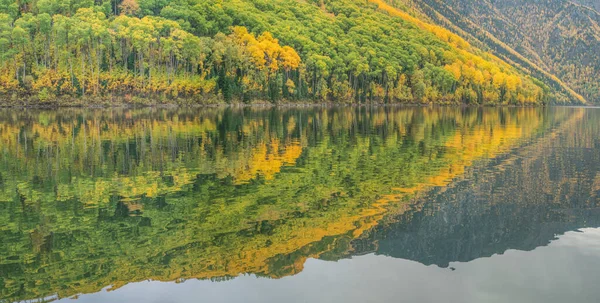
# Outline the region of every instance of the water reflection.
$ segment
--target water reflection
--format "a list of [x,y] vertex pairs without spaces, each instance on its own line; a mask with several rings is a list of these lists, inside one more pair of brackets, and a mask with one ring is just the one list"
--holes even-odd
[[[530,302],[561,303],[565,302],[594,303],[600,295],[600,290],[597,286],[597,270],[600,266],[600,229],[585,229],[580,232],[568,232],[544,247],[540,247],[530,252],[510,250],[501,255],[478,259],[468,263],[451,263],[452,270],[435,266],[425,266],[413,261],[369,254],[333,262],[311,259],[307,260],[304,271],[294,276],[275,280],[259,279],[249,276],[241,276],[233,280],[216,283],[204,280],[191,280],[181,283],[147,281],[129,284],[117,290],[81,296],[77,303],[129,302],[236,302],[357,302],[437,302],[468,303],[489,302],[493,303],[516,302]],[[74,302],[67,299],[63,302]]]
[[194,278],[224,281],[248,272],[263,277],[279,278],[301,273],[308,258],[336,260],[372,252],[446,267],[453,261],[468,261],[512,249],[529,250],[548,243],[556,234],[586,226],[597,226],[599,214],[595,211],[600,189],[599,156],[600,113],[592,110],[559,108],[495,109],[413,108],[247,109],[175,110],[65,110],[59,113],[0,111],[0,302],[42,298],[62,298],[84,293],[95,293],[108,286],[113,290],[140,280],[179,281]]
[[546,245],[565,232],[587,227],[600,227],[600,132],[599,119],[588,116],[574,124],[568,124],[547,136],[486,163],[469,168],[462,178],[449,186],[432,190],[423,199],[413,199],[414,209],[396,216],[391,216],[362,239],[354,241],[353,245],[356,249],[394,257],[414,260],[427,265],[431,264],[446,267],[452,262],[465,262],[502,253],[509,249],[515,249],[527,251]]

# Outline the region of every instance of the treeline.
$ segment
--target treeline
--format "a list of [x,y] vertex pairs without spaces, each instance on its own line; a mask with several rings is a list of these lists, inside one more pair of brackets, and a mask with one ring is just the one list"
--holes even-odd
[[[81,8],[72,16],[27,13],[15,21],[13,28],[4,28],[1,34],[5,41],[10,41],[10,47],[3,48],[2,89],[6,91],[36,92],[41,102],[61,95],[84,96],[110,93],[122,96],[130,94],[161,94],[168,97],[203,95],[219,90],[229,100],[232,86],[246,97],[268,95],[276,98],[277,82],[287,85],[283,91],[293,90],[293,83],[289,83],[287,76],[299,66],[300,58],[292,48],[280,45],[268,32],[256,37],[241,27],[231,28],[232,33],[228,35],[220,33],[211,38],[197,37],[182,29],[177,22],[151,16],[140,18],[123,15],[108,19],[105,14],[90,8]],[[9,16],[2,15],[4,22]]]
[[29,97],[40,102],[54,102],[57,98],[96,96],[104,98],[115,97],[125,101],[151,99],[169,102],[178,99],[201,103],[212,101],[247,102],[267,100],[272,102],[305,100],[347,103],[383,102],[388,103],[430,103],[519,104],[549,102],[549,90],[543,83],[521,74],[503,61],[475,48],[443,28],[425,23],[380,1],[341,0],[327,1],[255,0],[209,1],[191,0],[160,1],[152,0],[42,0],[22,1],[0,3],[0,93],[9,98]]

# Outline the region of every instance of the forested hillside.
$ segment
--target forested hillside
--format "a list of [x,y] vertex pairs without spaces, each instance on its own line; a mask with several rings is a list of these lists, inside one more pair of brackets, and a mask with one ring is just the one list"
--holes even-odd
[[600,1],[590,0],[554,0],[540,1],[528,0],[482,1],[460,0],[402,0],[392,2],[409,3],[440,24],[457,27],[481,41],[498,56],[522,66],[534,75],[565,94],[573,95],[571,89],[589,101],[600,102],[600,58],[599,54],[600,44]]
[[0,5],[0,89],[4,102],[51,104],[61,100],[74,100],[78,103],[93,102],[187,102],[191,103],[268,101],[272,102],[413,103],[517,104],[559,102],[586,102],[576,94],[565,94],[527,75],[528,70],[515,68],[499,58],[472,45],[443,27],[433,25],[379,0],[272,0],[173,0],[43,0],[17,1],[3,0]]

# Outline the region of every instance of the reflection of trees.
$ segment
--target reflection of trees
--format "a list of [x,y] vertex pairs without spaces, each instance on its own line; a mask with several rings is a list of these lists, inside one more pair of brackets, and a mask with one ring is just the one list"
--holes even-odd
[[441,109],[345,108],[321,110],[214,110],[205,112],[156,110],[47,113],[0,113],[0,139],[2,143],[0,198],[0,250],[0,287],[3,297],[11,300],[40,297],[58,293],[60,297],[96,291],[108,285],[119,287],[125,283],[147,279],[168,280],[227,277],[247,273],[277,277],[300,271],[306,257],[336,258],[346,252],[349,241],[375,226],[388,208],[399,213],[409,208],[402,200],[431,185],[444,185],[478,159],[494,157],[551,128],[573,114],[569,109],[550,114],[544,109]]
[[356,241],[351,245],[358,251],[369,251],[400,258],[415,260],[428,265],[435,264],[444,267],[455,261],[464,262],[501,253],[509,249],[528,250],[547,245],[558,234],[584,227],[600,227],[600,190],[597,186],[597,179],[600,174],[600,156],[598,134],[600,130],[600,124],[596,117],[588,113],[579,123],[572,124],[565,131],[551,136],[504,158],[492,161],[486,166],[469,169],[463,179],[446,188],[433,191],[417,204],[423,204],[420,208],[388,219],[390,223],[379,226],[371,231],[368,237]]

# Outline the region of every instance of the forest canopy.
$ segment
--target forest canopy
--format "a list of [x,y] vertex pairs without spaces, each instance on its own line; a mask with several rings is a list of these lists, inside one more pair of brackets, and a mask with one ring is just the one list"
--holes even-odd
[[492,55],[478,49],[444,28],[427,23],[379,0],[308,0],[230,0],[68,0],[1,0],[0,8],[0,93],[10,100],[28,98],[40,103],[50,103],[62,98],[86,99],[85,97],[117,98],[125,101],[151,99],[166,102],[177,100],[196,103],[268,101],[272,102],[403,103],[530,104],[552,102],[552,93],[547,86]]

